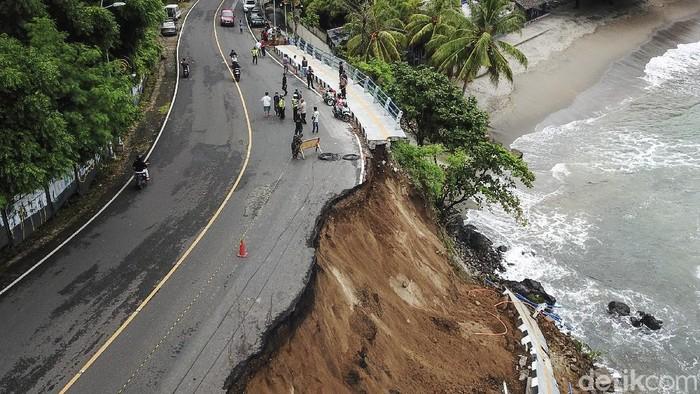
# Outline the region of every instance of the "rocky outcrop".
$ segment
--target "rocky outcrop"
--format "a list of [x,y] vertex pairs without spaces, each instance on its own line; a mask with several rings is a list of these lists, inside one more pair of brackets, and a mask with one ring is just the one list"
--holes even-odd
[[502,264],[502,251],[508,250],[503,247],[495,249],[491,240],[483,234],[477,230],[475,226],[468,224],[466,226],[460,216],[447,226],[448,232],[454,237],[458,244],[458,247],[470,265],[482,274],[490,275],[499,272],[503,272],[504,268]]
[[537,303],[546,303],[553,306],[556,302],[556,299],[545,291],[541,283],[535,280],[529,279],[525,279],[519,282],[513,281],[503,281],[502,283],[512,291],[519,294],[523,295],[531,301]]
[[640,327],[643,325],[652,330],[657,330],[662,329],[663,321],[657,319],[652,315],[642,311],[637,311],[637,316],[630,317],[631,324],[635,327]]
[[611,301],[608,305],[608,312],[611,314],[615,314],[621,316],[629,316],[630,314],[630,307],[624,303],[623,302],[615,301]]

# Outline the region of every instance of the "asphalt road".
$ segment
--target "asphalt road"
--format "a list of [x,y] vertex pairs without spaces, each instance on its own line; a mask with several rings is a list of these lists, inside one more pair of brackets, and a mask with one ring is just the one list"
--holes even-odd
[[[314,152],[306,160],[290,161],[290,144],[293,131],[290,108],[286,121],[263,117],[260,99],[266,90],[272,95],[280,87],[281,67],[269,58],[261,58],[258,65],[250,64],[251,35],[214,24],[219,0],[200,0],[189,15],[179,53],[192,59],[190,79],[181,81],[171,117],[151,158],[152,183],[140,193],[129,188],[95,222],[45,264],[0,299],[0,392],[56,392],[62,389],[109,338],[110,344],[70,388],[70,392],[218,392],[232,367],[256,347],[266,326],[288,307],[301,292],[311,266],[313,251],[307,242],[320,209],[327,200],[344,189],[354,186],[360,177],[359,161],[318,161]],[[329,109],[299,81],[289,77],[290,92],[298,87],[308,101],[309,115],[315,104],[321,109],[321,145],[325,152],[359,153],[354,137],[347,129],[347,125],[333,119]],[[240,89],[250,116],[252,143],[248,165],[231,197],[202,238],[191,248],[194,239],[214,215],[242,170],[250,140],[243,103],[214,39],[215,27],[225,55],[232,47],[238,52],[243,69]],[[117,337],[113,334],[137,308],[189,247],[191,251],[176,271]],[[245,233],[250,257],[236,258],[239,238]]]

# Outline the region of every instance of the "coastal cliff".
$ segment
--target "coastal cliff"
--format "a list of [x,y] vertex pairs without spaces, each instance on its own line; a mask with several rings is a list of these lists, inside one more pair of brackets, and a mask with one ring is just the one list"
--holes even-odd
[[[463,263],[425,200],[396,169],[377,160],[374,173],[367,182],[349,193],[326,210],[320,219],[314,242],[316,246],[316,264],[308,286],[294,312],[270,332],[261,352],[236,368],[227,383],[228,392],[501,392],[505,383],[511,392],[524,392],[528,374],[528,352],[523,348],[515,310],[498,290],[484,285],[479,278],[466,273]],[[577,350],[574,342],[549,323],[545,323],[545,332],[552,341],[552,358],[560,387],[573,383],[592,367],[591,361]]]

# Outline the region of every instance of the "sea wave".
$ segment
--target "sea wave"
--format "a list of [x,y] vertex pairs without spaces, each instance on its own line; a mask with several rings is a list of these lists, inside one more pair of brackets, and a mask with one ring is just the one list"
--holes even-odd
[[650,60],[645,67],[645,74],[642,78],[648,82],[652,87],[656,87],[668,81],[679,80],[687,80],[690,76],[688,71],[697,69],[700,65],[700,42],[687,44],[679,44],[676,48],[668,50],[664,55],[655,57]]
[[552,167],[551,172],[553,177],[561,182],[563,182],[566,177],[572,174],[571,173],[567,167],[567,163],[557,163]]

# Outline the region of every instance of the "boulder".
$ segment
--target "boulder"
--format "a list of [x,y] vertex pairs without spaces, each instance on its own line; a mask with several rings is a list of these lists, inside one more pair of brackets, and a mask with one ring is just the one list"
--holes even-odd
[[556,299],[545,291],[540,282],[530,279],[525,279],[521,282],[509,281],[504,281],[504,284],[512,291],[520,294],[532,301],[536,303],[540,303],[544,302],[553,306],[556,302]]
[[621,316],[626,316],[630,315],[630,307],[624,303],[623,302],[615,301],[611,301],[608,305],[608,312],[611,314],[615,314]]
[[448,231],[455,237],[457,242],[473,260],[475,268],[482,273],[489,274],[504,270],[502,263],[502,257],[500,253],[494,249],[493,242],[486,236],[479,232],[475,226],[471,225],[464,225],[462,220],[459,218],[448,224]]
[[647,327],[652,330],[657,330],[662,329],[663,321],[657,319],[652,315],[642,311],[637,311],[637,316],[630,317],[631,324],[635,327],[640,327],[643,325]]

